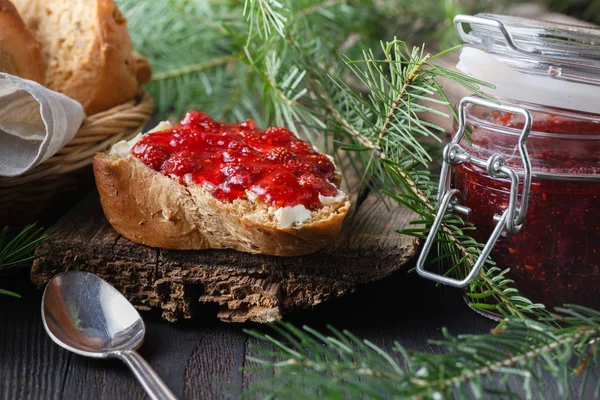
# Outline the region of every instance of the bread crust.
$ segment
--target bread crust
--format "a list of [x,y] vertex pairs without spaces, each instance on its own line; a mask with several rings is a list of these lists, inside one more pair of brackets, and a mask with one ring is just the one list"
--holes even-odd
[[14,5],[9,0],[0,0],[0,71],[38,82],[43,84],[46,71],[46,63],[43,57],[41,47],[23,21]]
[[132,241],[154,247],[185,250],[194,249],[234,249],[239,251],[280,256],[295,256],[313,253],[330,245],[341,230],[343,220],[350,206],[347,196],[324,217],[312,222],[286,229],[278,228],[276,223],[265,218],[249,200],[236,200],[231,203],[218,201],[200,186],[186,187],[150,168],[134,157],[117,158],[103,153],[95,156],[93,165],[96,182],[105,215],[116,231]]
[[[97,0],[97,10],[99,30],[98,44],[102,55],[100,69],[100,76],[93,92],[89,92],[89,84],[86,80],[85,73],[76,78],[70,85],[70,91],[76,92],[82,96],[88,93],[83,105],[87,113],[92,114],[103,111],[132,99],[141,85],[149,80],[151,74],[148,62],[142,57],[134,53],[125,18],[112,0]],[[93,64],[95,60],[94,53],[89,57],[89,65]]]
[[[134,52],[127,28],[126,20],[112,0],[90,0],[85,2],[85,20],[81,12],[82,2],[78,0],[65,0],[56,11],[58,0],[14,0],[17,8],[25,21],[40,43],[49,63],[43,83],[53,90],[61,92],[81,103],[87,115],[104,111],[134,98],[140,86],[151,78],[151,69],[146,59]],[[67,26],[60,26],[60,30],[55,26],[59,13],[62,20],[70,21]],[[66,36],[69,42],[68,47],[65,41]],[[86,45],[79,45],[79,40]],[[58,49],[69,49],[62,52]]]
[[[96,0],[96,9],[98,29],[98,35],[92,51],[85,64],[81,66],[79,73],[74,75],[63,91],[67,95],[80,101],[88,115],[97,113],[123,103],[133,98],[141,85],[149,80],[151,72],[148,62],[138,54],[134,53],[125,18],[112,0]],[[90,83],[90,77],[85,71],[89,69],[95,69],[99,71],[97,80]]]

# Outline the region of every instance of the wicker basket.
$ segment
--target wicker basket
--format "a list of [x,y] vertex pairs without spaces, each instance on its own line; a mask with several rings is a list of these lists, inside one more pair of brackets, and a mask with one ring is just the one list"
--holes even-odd
[[[78,186],[82,184],[81,169],[91,164],[94,154],[106,149],[118,141],[132,137],[140,131],[151,116],[153,108],[152,98],[145,92],[140,92],[135,99],[100,113],[92,115],[86,119],[73,139],[55,155],[25,174],[15,177],[0,177],[0,226],[8,224],[12,221],[29,222],[43,218],[45,210],[50,210],[57,202],[64,203],[79,192]],[[91,174],[84,177],[89,182]]]

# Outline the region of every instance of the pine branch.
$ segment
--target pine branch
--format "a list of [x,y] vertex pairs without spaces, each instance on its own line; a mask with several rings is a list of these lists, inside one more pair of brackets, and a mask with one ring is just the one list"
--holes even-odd
[[[384,51],[382,60],[375,59],[372,52],[366,52],[363,61],[346,60],[347,64],[369,90],[369,102],[338,79],[337,88],[343,91],[346,99],[352,99],[352,106],[347,108],[347,115],[342,115],[331,98],[324,95],[329,124],[341,134],[336,140],[345,142],[350,139],[361,147],[345,146],[349,151],[355,150],[361,161],[363,168],[359,173],[366,174],[375,188],[416,212],[421,218],[416,222],[422,225],[402,232],[423,238],[436,215],[436,197],[437,183],[427,178],[427,162],[425,158],[416,158],[416,154],[428,154],[427,150],[413,137],[417,131],[422,137],[432,137],[439,128],[424,124],[420,115],[433,110],[425,104],[432,102],[446,106],[448,110],[455,114],[442,89],[435,80],[438,76],[446,76],[476,92],[482,83],[432,64],[430,60],[440,55],[423,54],[422,48],[409,51],[403,42],[396,41],[381,45]],[[470,286],[471,304],[474,308],[490,308],[505,316],[544,318],[549,314],[542,305],[532,303],[521,295],[512,285],[512,281],[505,276],[507,272],[495,267],[492,261],[488,260],[486,269],[482,270],[477,281]],[[435,261],[453,260],[446,273],[462,273],[473,265],[482,246],[464,233],[475,228],[449,214],[444,220],[438,236],[438,245],[443,248]],[[386,154],[385,148],[402,150]],[[415,168],[414,162],[424,164],[424,168]],[[363,129],[356,128],[357,120]],[[389,138],[390,130],[395,135]],[[357,68],[362,64],[364,69]]]
[[229,56],[225,56],[219,57],[209,60],[186,66],[181,67],[171,70],[155,74],[152,77],[152,81],[157,81],[169,79],[198,72],[218,66],[226,64],[233,61],[238,58],[230,54]]
[[[159,118],[179,118],[189,109],[198,109],[206,112],[218,119],[235,120],[237,116],[258,116],[258,122],[262,122],[255,103],[251,100],[259,87],[258,82],[245,80],[249,67],[244,63],[245,57],[243,48],[248,30],[243,15],[243,3],[230,0],[215,2],[199,2],[191,0],[167,0],[158,2],[150,0],[117,0],[118,4],[128,21],[128,27],[136,50],[147,57],[153,69],[153,80],[145,87],[156,100]],[[237,88],[243,89],[241,95],[236,95],[236,102],[230,101]],[[223,111],[229,103],[228,114]]]
[[[372,47],[380,37],[389,37],[391,32],[411,32],[416,20],[425,31],[441,24],[447,25],[454,8],[452,1],[424,0],[410,5],[382,0],[374,2],[370,0],[326,0],[318,4],[313,0],[246,0],[242,2],[235,0],[204,1],[186,0],[116,0],[128,22],[128,27],[136,50],[148,57],[154,71],[154,79],[147,87],[156,101],[160,118],[179,117],[191,108],[202,109],[216,118],[233,121],[250,114],[262,126],[285,120],[276,112],[270,114],[272,121],[261,118],[267,97],[263,90],[264,77],[253,75],[253,79],[245,80],[251,60],[246,57],[245,49],[256,50],[259,44],[269,42],[275,54],[281,55],[289,43],[290,35],[302,45],[305,51],[312,45],[311,54],[316,55],[313,65],[322,67],[321,79],[326,79],[327,69],[340,66],[340,49],[354,58],[354,46]],[[462,12],[475,12],[504,4],[512,0],[493,1],[487,0],[482,4],[469,0]],[[300,64],[298,59],[285,60],[285,68]],[[233,93],[241,95],[239,101],[230,101]],[[423,39],[424,35],[418,34],[413,38],[415,42]],[[344,43],[353,43],[349,48]]]
[[[12,239],[9,239],[9,227],[4,227],[0,232],[0,273],[6,273],[27,265],[33,260],[40,256],[35,256],[33,253],[36,248],[56,235],[56,231],[44,232],[44,228],[38,228],[35,223],[26,227]],[[16,297],[20,297],[19,295],[11,291],[0,289],[0,294],[8,295]]]
[[[377,147],[380,147],[382,142],[384,138],[387,133],[387,129],[395,114],[397,110],[401,103],[402,99],[406,94],[407,90],[412,83],[415,77],[423,67],[427,63],[432,55],[428,54],[422,58],[412,68],[409,72],[403,85],[398,94],[397,98],[392,104],[379,134],[377,143]],[[385,154],[381,154],[380,157],[385,159]]]
[[250,30],[248,36],[249,41],[251,40],[254,32],[256,32],[260,38],[268,38],[272,32],[275,32],[283,37],[285,25],[288,19],[284,14],[287,11],[283,4],[275,0],[245,0],[243,15],[246,16],[250,26]]
[[296,13],[296,18],[303,18],[317,12],[319,12],[331,7],[342,4],[346,1],[344,0],[327,0],[320,3],[314,4],[307,7]]
[[[395,342],[392,352],[388,352],[367,341],[360,340],[345,330],[342,334],[331,327],[330,337],[306,327],[301,330],[290,324],[281,323],[274,328],[285,343],[270,335],[252,331],[246,332],[272,346],[273,350],[267,349],[265,345],[253,346],[262,356],[251,359],[254,369],[275,369],[277,378],[269,383],[264,381],[251,388],[250,394],[262,390],[278,395],[288,394],[291,386],[296,388],[295,398],[314,398],[317,392],[321,397],[334,398],[409,398],[433,399],[456,395],[480,398],[515,396],[512,388],[501,389],[497,383],[506,382],[511,377],[518,377],[523,383],[524,396],[531,399],[534,387],[543,395],[557,391],[562,398],[571,398],[570,383],[580,373],[597,367],[599,353],[597,343],[600,338],[600,313],[580,306],[568,306],[556,310],[563,327],[559,328],[522,319],[511,319],[509,323],[489,334],[454,336],[444,331],[445,340],[430,342],[442,350],[443,354],[411,352]],[[546,371],[554,378],[555,386],[551,387],[541,383],[541,371]],[[302,379],[304,385],[298,385],[297,379]]]

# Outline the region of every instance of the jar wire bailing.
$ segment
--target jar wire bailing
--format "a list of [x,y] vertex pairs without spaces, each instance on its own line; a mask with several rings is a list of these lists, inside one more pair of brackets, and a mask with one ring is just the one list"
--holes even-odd
[[[426,278],[457,287],[465,287],[477,276],[489,254],[500,268],[511,268],[510,277],[523,295],[550,308],[565,303],[574,303],[595,307],[600,306],[600,229],[600,76],[600,34],[597,29],[494,15],[482,14],[475,16],[456,16],[455,23],[457,33],[465,43],[458,66],[464,72],[494,85],[486,93],[490,98],[471,96],[463,98],[458,106],[459,118],[456,134],[444,150],[438,197],[439,209],[417,264],[417,272]],[[459,213],[476,227],[473,237],[485,245],[473,267],[462,279],[440,275],[425,269],[425,262],[445,213]],[[472,30],[467,34],[463,24],[469,24]]]

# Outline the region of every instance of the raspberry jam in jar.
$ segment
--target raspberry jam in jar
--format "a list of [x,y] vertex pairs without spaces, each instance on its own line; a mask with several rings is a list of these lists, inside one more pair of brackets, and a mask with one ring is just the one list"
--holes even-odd
[[[548,175],[532,179],[526,216],[521,230],[514,235],[504,230],[490,254],[499,267],[511,267],[510,277],[524,296],[551,307],[572,303],[596,307],[600,305],[600,204],[600,181],[569,179],[551,179],[561,176],[600,176],[600,122],[592,120],[583,120],[559,114],[558,109],[547,113],[532,112],[533,122],[527,145],[533,171],[543,172]],[[485,169],[469,163],[461,163],[455,166],[454,187],[462,193],[461,204],[473,210],[465,219],[478,227],[471,235],[480,242],[486,242],[495,227],[494,217],[508,207],[511,181],[504,177],[491,178]],[[508,167],[522,168],[520,157],[514,153],[523,124],[522,118],[513,114],[499,112],[472,105],[465,110],[471,131],[471,144],[463,144],[463,149],[471,156],[487,160],[493,154],[501,154]]]
[[[493,15],[483,14],[475,16],[459,16],[454,20],[458,34],[465,42],[458,66],[463,72],[494,85],[484,90],[490,99],[474,96],[465,97],[460,101],[458,127],[451,143],[446,146],[438,196],[439,210],[417,265],[419,275],[456,287],[464,287],[476,277],[489,254],[500,269],[511,268],[508,276],[522,295],[551,309],[566,303],[571,303],[600,308],[600,87],[600,33],[597,29]],[[451,212],[459,213],[477,228],[469,234],[485,245],[478,260],[463,280],[442,276],[425,270],[424,263],[444,215]],[[470,32],[465,32],[465,24],[470,25]]]

